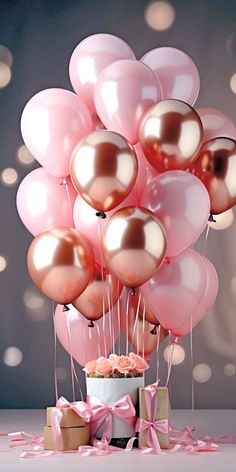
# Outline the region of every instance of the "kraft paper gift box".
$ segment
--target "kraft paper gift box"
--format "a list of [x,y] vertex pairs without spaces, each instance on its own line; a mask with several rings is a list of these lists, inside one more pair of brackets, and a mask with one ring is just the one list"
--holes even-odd
[[[169,448],[169,436],[168,432],[169,422],[169,396],[167,387],[156,387],[156,391],[154,394],[153,400],[157,402],[156,405],[156,412],[154,420],[167,420],[167,434],[160,433],[156,429],[157,438],[162,449],[166,449]],[[147,408],[146,401],[145,388],[139,388],[139,415],[140,419],[148,420]],[[148,440],[148,431],[144,430],[139,432],[139,448],[151,447]]]
[[73,411],[70,407],[66,408],[53,407],[49,407],[47,410],[47,426],[44,427],[44,449],[49,450],[54,450],[54,446],[52,430],[52,411],[54,408],[58,409],[59,408],[62,414],[60,423],[61,435],[61,445],[56,450],[63,451],[76,450],[80,446],[89,444],[90,435],[89,428],[89,424],[84,421],[80,416]]

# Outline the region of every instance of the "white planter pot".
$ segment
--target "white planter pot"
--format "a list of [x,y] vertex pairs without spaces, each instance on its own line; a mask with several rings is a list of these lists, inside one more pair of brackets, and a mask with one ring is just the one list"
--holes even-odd
[[[111,405],[125,395],[129,395],[133,403],[135,408],[137,408],[139,388],[144,387],[144,377],[118,378],[94,378],[86,377],[87,391],[87,395],[94,396],[100,399],[104,404]],[[135,435],[134,429],[114,415],[112,415],[112,438],[129,438]],[[101,439],[102,435],[102,425],[97,432],[96,437]]]

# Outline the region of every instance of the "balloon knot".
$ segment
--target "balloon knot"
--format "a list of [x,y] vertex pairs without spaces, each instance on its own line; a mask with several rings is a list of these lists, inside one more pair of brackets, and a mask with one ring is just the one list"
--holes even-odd
[[216,222],[215,218],[214,220],[214,215],[211,213],[209,216],[208,221],[211,222]]
[[102,218],[100,219],[105,219],[106,217],[106,216],[105,212],[96,212],[96,216]]
[[65,312],[70,311],[70,309],[65,303],[63,306],[63,310],[61,311]]
[[90,320],[88,324],[89,329],[90,328],[93,328],[94,326],[94,324],[92,320]]
[[129,292],[131,296],[135,296],[136,294],[135,288],[131,288],[130,292]]
[[171,264],[171,259],[169,257],[165,257],[164,262],[169,265]]
[[67,185],[67,179],[66,178],[62,178],[60,182],[60,185]]
[[155,324],[153,328],[150,332],[150,334],[155,335],[157,335],[157,327],[161,324],[156,324],[156,326]]

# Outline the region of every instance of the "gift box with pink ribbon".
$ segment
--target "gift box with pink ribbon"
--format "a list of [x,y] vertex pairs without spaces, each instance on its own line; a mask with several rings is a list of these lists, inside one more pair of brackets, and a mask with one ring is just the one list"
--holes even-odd
[[158,453],[162,449],[167,449],[169,446],[169,402],[168,387],[158,387],[156,382],[155,384],[139,389],[139,417],[137,420],[135,429],[139,434],[139,446],[141,449],[146,448]]

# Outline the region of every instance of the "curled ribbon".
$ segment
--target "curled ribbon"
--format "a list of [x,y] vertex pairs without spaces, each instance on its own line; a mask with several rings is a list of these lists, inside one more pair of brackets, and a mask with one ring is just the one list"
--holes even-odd
[[116,402],[111,405],[107,405],[102,402],[97,397],[87,395],[87,403],[90,409],[91,413],[91,420],[90,424],[91,436],[95,436],[100,427],[102,427],[102,436],[109,442],[112,436],[112,415],[114,415],[120,419],[128,424],[129,426],[134,427],[135,422],[136,418],[136,412],[133,404],[131,399],[129,395],[125,395]]

